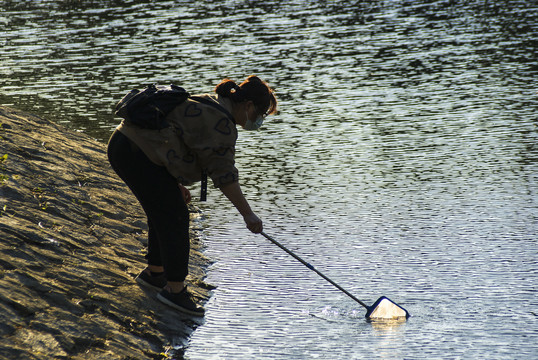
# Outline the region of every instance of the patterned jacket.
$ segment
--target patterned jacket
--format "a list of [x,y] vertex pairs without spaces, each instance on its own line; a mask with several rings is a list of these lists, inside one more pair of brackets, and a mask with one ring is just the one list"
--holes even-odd
[[[188,185],[201,180],[202,170],[206,171],[216,187],[220,187],[224,185],[238,180],[238,171],[235,166],[235,148],[237,137],[236,125],[224,113],[213,107],[196,101],[192,99],[188,99],[169,114],[166,119],[171,126],[161,130],[155,130],[143,129],[135,125],[129,124],[124,121],[118,126],[118,130],[139,146],[149,159],[157,165],[166,167],[169,172],[183,185]],[[215,101],[231,112],[232,106],[230,100],[216,95],[205,94],[200,96]]]

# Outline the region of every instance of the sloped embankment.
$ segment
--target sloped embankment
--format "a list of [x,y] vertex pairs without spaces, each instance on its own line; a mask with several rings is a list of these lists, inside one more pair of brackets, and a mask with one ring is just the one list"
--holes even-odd
[[[112,171],[106,158],[106,146],[83,134],[68,130],[41,118],[5,107],[0,107],[0,358],[37,359],[154,359],[165,358],[166,346],[184,343],[200,320],[176,313],[154,299],[157,293],[141,289],[133,279],[145,266],[143,255],[146,230],[144,213],[129,190]],[[208,299],[209,286],[201,281],[205,260],[201,254],[199,238],[194,230],[191,234],[191,287],[202,300]],[[193,211],[193,218],[200,215]]]

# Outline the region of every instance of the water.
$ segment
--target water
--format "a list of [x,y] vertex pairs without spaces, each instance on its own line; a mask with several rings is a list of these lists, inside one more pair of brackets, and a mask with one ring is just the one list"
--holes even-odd
[[111,106],[130,88],[153,82],[179,82],[194,92],[209,91],[223,76],[240,80],[254,72],[274,85],[280,100],[280,113],[268,120],[262,132],[240,132],[237,160],[244,192],[265,222],[265,231],[369,305],[384,294],[406,308],[413,315],[406,324],[383,326],[364,322],[365,309],[263,238],[248,233],[232,206],[215,190],[210,190],[203,223],[208,256],[214,260],[207,279],[218,287],[208,304],[205,323],[194,334],[184,355],[190,359],[524,359],[538,358],[537,137],[538,7],[534,1],[408,1],[330,2],[226,1],[222,2],[150,1],[83,1],[1,1],[0,102],[39,113],[105,141],[117,122],[111,115]]

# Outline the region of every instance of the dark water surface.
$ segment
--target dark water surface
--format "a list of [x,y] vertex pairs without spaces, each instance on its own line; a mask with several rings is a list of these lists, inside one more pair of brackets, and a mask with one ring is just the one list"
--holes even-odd
[[194,226],[205,227],[207,253],[214,261],[207,280],[218,287],[208,305],[205,324],[197,329],[186,350],[187,358],[197,359],[538,359],[538,145],[538,4],[534,1],[206,1],[20,1],[0,1],[0,102],[39,113],[105,141],[118,121],[111,116],[111,107],[128,89],[153,82],[179,83],[193,92],[208,92],[223,77],[239,80],[254,72],[271,83],[278,92],[281,113],[269,119],[261,132],[240,132],[237,159],[244,191],[265,223],[266,231],[368,304],[384,294],[408,309],[412,316],[406,324],[385,326],[364,322],[364,309],[260,236],[249,234],[235,210],[213,189],[203,207],[206,217]]

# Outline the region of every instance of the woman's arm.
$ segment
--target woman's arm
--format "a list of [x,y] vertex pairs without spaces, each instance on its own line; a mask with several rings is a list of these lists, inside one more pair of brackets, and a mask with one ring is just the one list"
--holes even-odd
[[259,233],[263,231],[263,225],[261,219],[258,218],[251,209],[248,203],[241,190],[238,181],[226,184],[220,187],[220,189],[223,193],[232,203],[243,217],[248,229],[254,233]]

